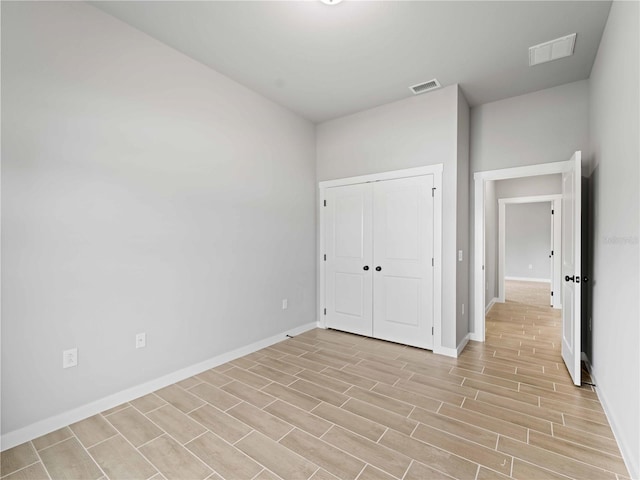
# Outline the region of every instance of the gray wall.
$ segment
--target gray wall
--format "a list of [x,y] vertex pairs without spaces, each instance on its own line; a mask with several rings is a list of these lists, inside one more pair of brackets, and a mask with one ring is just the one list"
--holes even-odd
[[[312,124],[85,3],[2,2],[2,430],[3,434],[315,319],[315,136]],[[62,370],[62,350],[79,347],[79,367]],[[147,332],[147,348],[134,350],[134,334]],[[289,310],[281,310],[282,298],[289,298]]]
[[551,202],[539,202],[541,203],[505,204],[505,277],[511,277],[551,280],[551,261],[549,257],[551,248]]
[[[498,298],[499,289],[498,276],[498,260],[499,256],[498,227],[499,223],[498,214],[498,205],[496,193],[496,181],[487,181],[485,184],[485,200],[484,223],[485,230],[484,235],[485,258],[484,262],[485,268],[485,309],[489,305],[494,298]],[[470,292],[473,294],[473,287]]]
[[458,109],[459,90],[457,84],[445,88],[323,123],[317,126],[317,176],[320,181],[442,163],[444,164],[443,177],[442,322],[443,326],[442,337],[443,346],[454,349],[457,345],[456,252],[457,233],[456,222],[457,209]]
[[588,96],[588,81],[584,80],[528,94],[490,103],[471,108],[471,170],[474,172],[568,160],[576,150],[583,150],[583,158],[589,157]]
[[640,287],[639,275],[640,269],[639,238],[640,232],[638,187],[640,183],[639,112],[639,71],[640,45],[639,30],[640,4],[636,2],[622,2],[614,1],[590,77],[590,128],[593,156],[591,183],[593,190],[593,247],[594,253],[592,278],[593,294],[592,339],[593,343],[591,360],[598,393],[604,404],[629,468],[631,478],[640,478],[640,351],[638,347],[640,310],[638,302]]
[[518,178],[496,181],[496,197],[499,199],[532,196],[562,194],[562,178],[561,174],[552,174],[550,175],[540,175],[529,177]]
[[470,285],[469,268],[469,227],[470,223],[469,210],[469,190],[470,186],[469,163],[470,117],[470,108],[465,98],[459,88],[457,116],[458,129],[457,134],[457,212],[456,216],[457,222],[456,229],[457,243],[457,249],[463,253],[462,260],[457,259],[456,282],[456,302],[457,314],[456,345],[460,344],[469,331],[469,289]]

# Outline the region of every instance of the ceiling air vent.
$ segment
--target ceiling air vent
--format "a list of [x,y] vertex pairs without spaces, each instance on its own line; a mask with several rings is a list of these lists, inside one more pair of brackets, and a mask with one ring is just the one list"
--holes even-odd
[[529,65],[532,66],[548,62],[573,55],[576,38],[576,33],[536,45],[529,48]]
[[432,79],[432,80],[411,86],[410,89],[413,93],[415,95],[421,94],[441,87],[441,86],[437,79]]

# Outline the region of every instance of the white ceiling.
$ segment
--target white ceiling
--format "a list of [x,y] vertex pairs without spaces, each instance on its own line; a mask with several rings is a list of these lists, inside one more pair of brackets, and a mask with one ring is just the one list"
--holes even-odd
[[[362,1],[346,0],[335,6],[328,6],[316,0],[303,1],[114,1],[92,2],[95,6],[272,100],[315,122],[320,122],[411,96],[408,86],[435,78],[444,86],[459,83],[472,106],[527,93],[589,77],[610,7],[610,1],[520,1],[500,2],[478,1]],[[575,32],[577,36],[575,54],[571,57],[532,67],[528,67],[528,47]]]

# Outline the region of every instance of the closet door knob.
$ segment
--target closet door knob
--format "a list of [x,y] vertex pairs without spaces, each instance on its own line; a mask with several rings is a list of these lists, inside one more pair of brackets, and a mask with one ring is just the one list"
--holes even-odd
[[369,266],[365,266],[364,265],[363,270],[368,271],[369,270]]
[[382,270],[381,266],[378,266],[374,269],[379,272],[380,271]]

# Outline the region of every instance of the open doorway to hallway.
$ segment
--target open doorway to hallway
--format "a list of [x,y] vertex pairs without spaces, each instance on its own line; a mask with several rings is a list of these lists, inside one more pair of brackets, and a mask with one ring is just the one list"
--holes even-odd
[[[581,326],[580,292],[582,278],[580,273],[581,257],[581,176],[582,164],[580,151],[576,151],[569,161],[482,172],[477,172],[474,176],[474,287],[473,340],[484,341],[489,334],[485,327],[485,315],[492,311],[494,306],[505,305],[504,270],[496,274],[496,249],[492,247],[491,236],[493,232],[495,246],[495,228],[490,228],[491,223],[495,224],[495,213],[492,219],[490,214],[498,198],[495,186],[503,180],[511,182],[522,181],[528,182],[535,178],[560,174],[560,211],[562,216],[561,231],[561,265],[563,306],[560,325],[560,334],[561,356],[575,384],[580,386]],[[499,280],[500,288],[499,298],[490,294],[490,288]],[[504,245],[503,232],[499,244]],[[498,266],[504,269],[504,260]],[[505,215],[501,211],[501,218]]]

